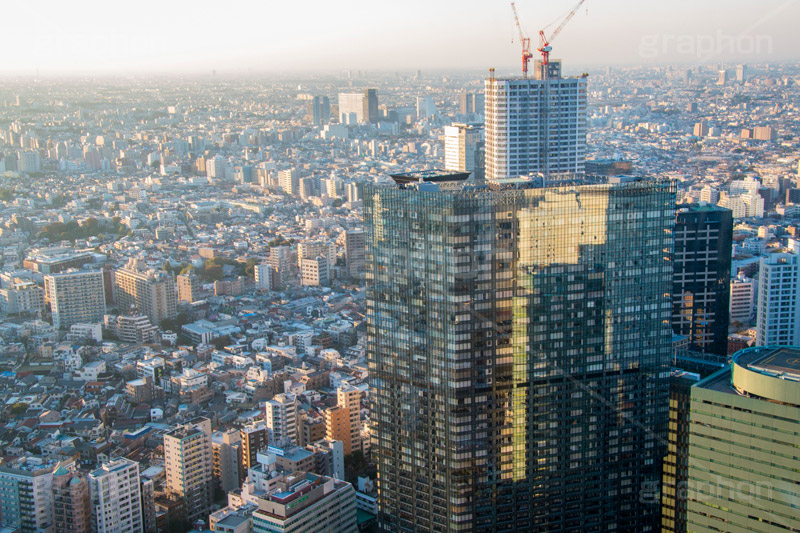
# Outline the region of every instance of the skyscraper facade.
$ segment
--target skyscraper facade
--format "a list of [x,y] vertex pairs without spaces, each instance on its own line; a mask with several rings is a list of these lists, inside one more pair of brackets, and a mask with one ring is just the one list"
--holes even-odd
[[665,441],[669,390],[671,254],[675,191],[670,183],[640,180],[599,184],[566,183],[554,188],[524,188],[506,182],[476,188],[463,184],[467,176],[418,173],[394,176],[398,187],[370,187],[365,193],[367,289],[367,350],[371,382],[371,453],[378,464],[379,522],[384,531],[514,531],[518,530],[647,531],[657,527],[658,504],[640,502],[641,486],[658,486]]
[[510,78],[503,79],[491,77],[486,80],[486,176],[489,181],[540,173],[547,175],[554,174],[584,173],[586,153],[586,121],[587,87],[586,77],[562,78],[560,74],[560,63],[550,63],[554,74],[547,79]]
[[674,332],[689,337],[690,349],[727,356],[727,341],[730,318],[730,275],[732,252],[733,219],[731,210],[708,204],[688,204],[678,206],[674,236],[674,277],[672,293],[673,303],[672,323]]

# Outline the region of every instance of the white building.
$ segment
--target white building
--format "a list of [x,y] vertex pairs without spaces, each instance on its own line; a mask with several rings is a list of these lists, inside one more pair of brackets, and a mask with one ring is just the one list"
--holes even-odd
[[77,323],[101,323],[106,311],[103,273],[98,271],[94,272],[86,272],[80,271],[48,275],[44,277],[45,291],[45,300],[49,302],[51,306],[54,328],[66,328]]
[[797,241],[790,240],[789,250],[784,253],[769,254],[761,258],[758,284],[757,327],[756,344],[760,346],[796,346],[800,341],[800,248]]
[[560,63],[552,62],[550,79],[498,78],[491,77],[486,80],[486,153],[485,157],[486,177],[489,181],[534,174],[583,173],[585,168],[586,148],[586,126],[587,82],[585,77],[563,79],[560,75]]
[[138,463],[124,458],[119,458],[103,465],[89,474],[92,509],[92,517],[93,531],[99,533],[135,533],[143,530],[141,494]]
[[268,441],[271,445],[280,446],[291,444],[297,444],[298,440],[298,406],[296,398],[293,394],[285,393],[277,395],[266,403],[266,423],[268,434]]
[[740,273],[737,277],[731,280],[730,291],[730,321],[746,323],[751,320],[755,303],[756,287],[756,281]]
[[483,126],[474,124],[455,124],[444,127],[445,166],[445,170],[464,172],[474,172],[482,166]]

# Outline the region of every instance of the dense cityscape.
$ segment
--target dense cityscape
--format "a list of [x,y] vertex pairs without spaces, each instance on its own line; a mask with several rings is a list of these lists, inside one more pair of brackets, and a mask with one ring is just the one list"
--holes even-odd
[[299,75],[243,75],[6,77],[0,93],[0,533],[169,532],[762,531],[800,530],[800,63],[767,63],[608,67],[580,71],[549,55],[549,42],[530,55],[519,22],[524,74],[514,71],[346,71]]

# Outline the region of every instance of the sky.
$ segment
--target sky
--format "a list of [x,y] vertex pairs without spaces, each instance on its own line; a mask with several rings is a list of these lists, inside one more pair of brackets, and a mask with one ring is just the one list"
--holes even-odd
[[[7,0],[3,8],[3,45],[0,49],[0,75],[62,75],[148,73],[259,72],[331,72],[345,69],[381,71],[434,70],[509,70],[519,67],[521,48],[509,2],[493,0],[242,0],[235,2],[196,0],[139,0],[132,2],[101,0]],[[552,57],[564,59],[565,67],[601,67],[607,65],[658,64],[694,65],[800,61],[800,0],[587,0],[554,42]],[[515,0],[522,25],[536,46],[540,29],[564,17],[579,0]]]

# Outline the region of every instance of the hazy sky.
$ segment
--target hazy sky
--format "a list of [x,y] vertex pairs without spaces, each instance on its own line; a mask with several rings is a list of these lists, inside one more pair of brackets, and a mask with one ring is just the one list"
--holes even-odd
[[[101,0],[6,0],[3,7],[3,45],[0,49],[0,74],[63,74],[149,72],[297,71],[359,69],[392,71],[414,69],[509,69],[518,65],[520,50],[509,2],[493,0],[287,0],[233,1],[139,0],[128,2]],[[594,66],[609,64],[659,63],[694,64],[800,60],[800,0],[588,0],[555,42],[553,57],[563,58],[566,65]],[[536,44],[538,30],[567,13],[578,0],[516,0],[523,26]]]

